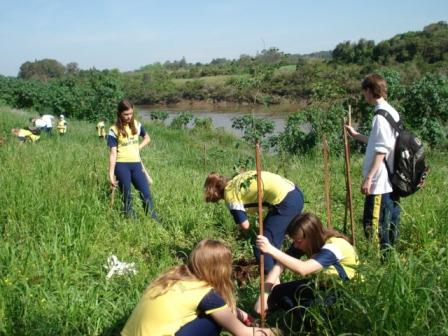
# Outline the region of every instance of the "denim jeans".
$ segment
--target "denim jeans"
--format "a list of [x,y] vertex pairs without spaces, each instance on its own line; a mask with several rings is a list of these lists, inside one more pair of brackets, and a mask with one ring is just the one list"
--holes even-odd
[[380,249],[385,250],[394,246],[398,238],[399,233],[400,211],[399,199],[391,193],[385,193],[387,194],[371,195],[366,196],[364,206],[364,211],[363,224],[366,237],[369,239],[375,238],[374,233],[378,235]]

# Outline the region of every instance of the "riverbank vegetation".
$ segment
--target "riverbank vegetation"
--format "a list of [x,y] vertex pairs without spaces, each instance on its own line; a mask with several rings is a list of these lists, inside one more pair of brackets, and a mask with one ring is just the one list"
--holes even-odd
[[[0,272],[0,335],[118,335],[147,284],[158,274],[171,266],[181,263],[197,241],[206,237],[223,239],[231,246],[235,262],[252,258],[251,242],[256,228],[246,237],[240,235],[224,204],[208,204],[203,201],[202,188],[207,172],[217,171],[230,176],[241,167],[254,168],[253,149],[242,141],[220,131],[211,129],[174,129],[156,121],[144,124],[153,141],[142,153],[142,158],[154,181],[152,190],[161,225],[144,217],[136,194],[134,205],[138,214],[136,220],[128,220],[120,216],[118,195],[113,208],[109,209],[110,197],[107,180],[107,147],[96,135],[94,123],[69,119],[68,133],[64,137],[43,135],[39,143],[19,145],[9,132],[12,127],[25,126],[33,113],[2,106],[0,110],[0,137],[6,140],[0,146]],[[363,277],[341,288],[338,303],[327,306],[314,306],[309,315],[313,335],[443,335],[448,333],[448,249],[448,219],[446,210],[447,184],[447,152],[430,153],[428,160],[432,168],[425,189],[402,201],[402,217],[399,243],[388,262],[381,264],[376,249],[364,239],[361,226],[363,196],[356,191],[354,197],[357,246],[362,264],[360,271]],[[264,153],[262,159],[263,169],[284,175],[298,184],[305,192],[305,210],[313,212],[325,219],[322,159],[319,152],[296,156],[277,156]],[[345,185],[342,152],[331,146],[332,223],[339,230],[344,231]],[[106,260],[112,253],[124,262],[135,262],[138,273],[112,277],[106,281]],[[258,292],[258,277],[253,275],[250,280],[239,284],[238,295],[243,308],[250,311]],[[268,315],[268,325],[280,325],[287,335],[297,335],[300,329],[283,314]],[[355,191],[361,182],[361,155],[352,156],[352,176]],[[291,279],[294,275],[286,274],[286,279]]]
[[[339,124],[340,111],[346,111],[351,104],[353,110],[353,116],[362,129],[370,126],[371,112],[362,99],[359,88],[360,80],[368,73],[375,71],[383,75],[389,83],[389,100],[398,110],[406,126],[414,130],[428,145],[446,147],[447,141],[448,107],[448,25],[445,21],[426,26],[422,31],[400,34],[377,44],[363,39],[357,42],[343,42],[337,45],[333,51],[302,55],[286,54],[275,48],[265,49],[255,56],[241,55],[239,59],[229,60],[222,58],[215,59],[207,64],[187,62],[184,58],[178,61],[151,64],[131,72],[121,73],[117,70],[80,70],[74,62],[65,66],[54,60],[49,59],[24,63],[17,78],[0,76],[0,102],[18,108],[28,108],[85,120],[96,120],[100,117],[113,118],[115,102],[124,97],[130,98],[135,104],[174,103],[182,101],[234,102],[244,104],[262,104],[268,107],[285,101],[298,103],[304,107],[289,117],[284,134],[269,140],[270,145],[280,150],[293,154],[314,149],[323,132],[336,143],[340,139]],[[311,125],[312,133],[305,132],[299,126],[304,124]]]

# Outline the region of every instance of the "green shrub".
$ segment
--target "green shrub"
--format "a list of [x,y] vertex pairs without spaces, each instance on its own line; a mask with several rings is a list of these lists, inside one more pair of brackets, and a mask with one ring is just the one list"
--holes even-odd
[[267,135],[272,133],[274,129],[274,123],[272,120],[265,118],[254,117],[250,115],[244,115],[244,116],[232,118],[232,128],[239,130],[243,132],[242,138],[246,141],[253,144],[258,140],[261,142]]
[[150,116],[151,120],[158,121],[163,123],[168,117],[168,112],[166,111],[156,110],[158,111],[152,111],[150,112]]
[[194,116],[191,112],[182,112],[175,117],[174,117],[170,125],[171,128],[178,129],[182,129],[187,127],[189,123],[193,120]]

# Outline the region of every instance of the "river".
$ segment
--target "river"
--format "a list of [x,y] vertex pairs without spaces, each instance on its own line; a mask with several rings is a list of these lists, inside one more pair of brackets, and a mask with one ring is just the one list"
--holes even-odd
[[296,112],[301,107],[292,104],[274,105],[268,108],[261,106],[251,106],[228,103],[224,104],[216,105],[208,103],[197,103],[193,104],[185,103],[180,103],[175,105],[164,105],[160,106],[150,105],[145,105],[137,106],[136,110],[142,119],[150,119],[150,113],[153,111],[167,111],[169,116],[165,123],[169,125],[174,117],[182,112],[191,112],[195,117],[202,118],[211,118],[213,123],[213,127],[218,128],[222,128],[226,131],[241,137],[241,132],[232,128],[232,118],[248,114],[258,117],[268,118],[274,122],[274,130],[273,134],[277,134],[283,131],[288,117],[292,113]]

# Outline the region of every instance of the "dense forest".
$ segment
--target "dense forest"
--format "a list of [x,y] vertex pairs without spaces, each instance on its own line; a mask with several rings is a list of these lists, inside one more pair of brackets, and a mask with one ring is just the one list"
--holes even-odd
[[[371,115],[360,96],[359,83],[366,74],[375,71],[383,75],[389,83],[389,98],[401,113],[407,126],[417,131],[425,141],[434,146],[446,144],[448,112],[448,25],[445,21],[427,25],[422,31],[402,33],[377,44],[373,41],[362,39],[357,42],[341,42],[331,51],[317,52],[309,55],[287,54],[274,47],[263,50],[254,56],[242,55],[237,59],[217,58],[206,64],[189,62],[184,58],[178,61],[149,64],[135,71],[122,73],[117,70],[81,70],[76,63],[63,64],[50,58],[22,64],[17,78],[0,76],[0,102],[15,107],[43,110],[58,114],[62,113],[73,118],[95,120],[100,116],[112,117],[116,100],[122,97],[127,96],[136,104],[171,104],[183,101],[205,101],[216,104],[222,102],[271,105],[298,101],[304,109],[290,116],[284,134],[270,140],[271,144],[289,152],[303,151],[313,147],[323,132],[336,142],[339,138],[339,120],[350,103],[354,109],[354,116],[362,127],[368,125]],[[305,134],[297,129],[305,122],[312,124],[312,132]]]

